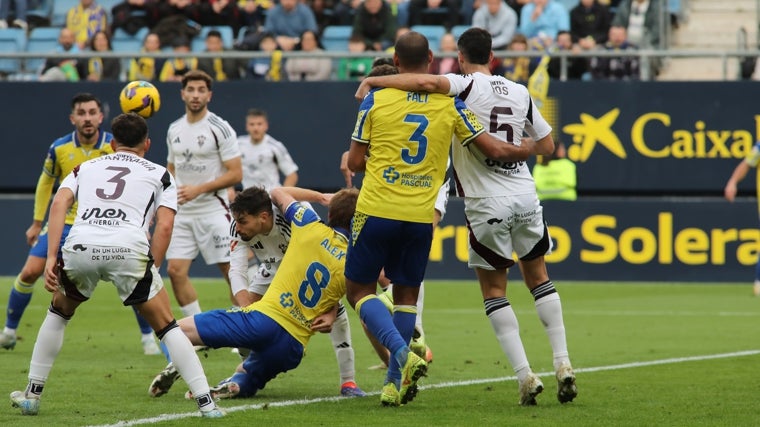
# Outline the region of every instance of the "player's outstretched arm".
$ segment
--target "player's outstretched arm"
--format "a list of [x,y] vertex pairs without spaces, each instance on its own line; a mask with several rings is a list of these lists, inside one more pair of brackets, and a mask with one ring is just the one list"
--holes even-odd
[[359,172],[363,172],[366,167],[366,161],[368,154],[368,144],[362,143],[356,141],[352,141],[349,150],[347,160],[347,165],[349,170],[354,173]]
[[[535,142],[535,154],[548,156],[554,153],[555,146],[552,135],[548,133],[548,135],[544,137]],[[522,139],[523,143],[525,143],[525,138]]]
[[481,132],[472,142],[484,155],[490,159],[506,162],[515,162],[527,160],[532,155],[536,154],[536,143],[531,139],[529,139],[519,146],[500,140],[485,132]]
[[328,206],[333,195],[329,193],[323,193],[305,188],[282,186],[281,190],[292,196],[295,200],[321,204],[324,206]]
[[289,205],[297,200],[290,194],[286,190],[281,187],[278,187],[271,190],[270,195],[272,200],[280,210],[281,212],[285,212]]
[[365,78],[361,83],[355,94],[356,100],[362,100],[372,88],[378,87],[393,88],[408,91],[438,93],[445,94],[449,94],[450,86],[449,80],[445,76],[426,74],[403,73],[401,74],[382,76],[376,76]]
[[737,187],[738,183],[742,181],[746,176],[751,166],[747,162],[743,160],[737,166],[728,181],[724,189],[724,196],[728,201],[733,202],[737,193]]

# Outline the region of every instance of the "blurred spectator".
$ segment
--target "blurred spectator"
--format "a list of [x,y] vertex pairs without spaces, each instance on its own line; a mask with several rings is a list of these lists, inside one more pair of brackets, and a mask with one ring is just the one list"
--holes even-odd
[[333,9],[334,4],[333,0],[306,0],[306,3],[313,12],[317,24],[318,34],[322,34],[325,27],[336,24],[336,20]]
[[128,0],[115,5],[111,10],[112,22],[110,27],[113,33],[118,27],[132,35],[136,34],[140,29],[150,25],[148,17],[150,2],[149,0]]
[[94,0],[80,0],[79,4],[73,7],[67,12],[66,25],[75,35],[76,42],[80,49],[84,49],[89,43],[91,38],[97,31],[108,31],[108,24],[107,20],[108,12]]
[[[460,68],[457,56],[449,57],[443,57],[440,55],[436,55],[429,67],[429,73],[442,75],[447,73],[460,74]],[[440,40],[440,53],[451,53],[456,54],[458,50],[456,38],[450,33],[446,33]]]
[[233,29],[233,34],[237,34],[242,24],[242,16],[234,0],[201,0],[199,4],[199,16],[198,23],[203,26],[227,26]]
[[333,10],[334,16],[334,25],[351,25],[353,24],[357,8],[362,4],[362,0],[337,0]]
[[388,4],[390,5],[392,13],[396,18],[396,22],[397,26],[409,26],[409,12],[410,0],[388,0]]
[[[183,75],[192,70],[197,69],[197,59],[192,57],[187,58],[179,57],[175,57],[167,60],[164,64],[160,73],[159,78],[160,82],[181,81]],[[173,52],[182,54],[191,52],[191,43],[189,39],[182,37],[178,37],[172,44],[172,48]]]
[[574,42],[579,44],[581,48],[586,50],[593,49],[596,45],[600,45],[606,43],[612,18],[608,8],[600,3],[596,0],[580,0],[579,4],[570,11],[570,31]]
[[[90,57],[86,63],[86,80],[91,81],[116,81],[120,80],[121,68],[121,62],[119,58],[97,57]],[[113,52],[111,41],[108,35],[105,31],[98,31],[92,37],[89,44],[89,50],[93,52]]]
[[[26,23],[27,0],[13,0],[15,6],[14,15],[14,19],[12,23],[12,26],[27,30],[29,25]],[[0,29],[8,28],[9,24],[8,20],[10,13],[10,5],[12,0],[0,0]]]
[[[246,64],[240,59],[236,58],[225,58],[220,55],[214,58],[199,58],[197,64],[197,68],[205,72],[218,82],[241,79]],[[221,33],[217,30],[212,30],[207,33],[205,41],[206,48],[204,52],[217,53],[222,53],[225,51]]]
[[353,34],[361,34],[368,48],[377,51],[381,51],[394,44],[395,35],[397,27],[396,18],[392,13],[390,6],[383,0],[365,0],[357,9],[353,25]]
[[521,10],[518,32],[526,36],[528,39],[537,37],[544,38],[555,39],[559,31],[570,31],[570,22],[569,13],[562,4],[554,0],[532,0],[532,2],[523,6]]
[[459,24],[459,13],[460,7],[459,0],[409,0],[409,26],[422,25],[442,25],[448,29]]
[[273,7],[275,1],[271,0],[238,0],[238,8],[241,14],[241,23],[243,27],[251,28],[257,30],[264,25],[266,14],[269,9]]
[[[632,56],[614,57],[591,58],[590,64],[592,76],[594,80],[637,80],[639,77],[639,62],[638,57]],[[610,28],[607,43],[601,46],[601,49],[609,51],[633,51],[638,50],[636,46],[628,42],[625,27],[614,26]]]
[[[567,57],[567,79],[579,79],[583,78],[585,73],[589,72],[589,67],[587,58],[581,57]],[[570,32],[564,31],[560,31],[555,42],[549,51],[564,51],[576,53],[584,50],[578,45],[573,43]],[[547,68],[548,73],[551,78],[558,79],[561,77],[561,58],[557,57],[552,57]]]
[[411,31],[412,30],[408,27],[398,27],[395,34],[394,43],[386,49],[385,48],[385,52],[389,53],[393,53],[395,49],[395,42],[403,35]]
[[197,22],[192,20],[181,14],[175,14],[162,19],[153,27],[151,31],[157,34],[160,40],[162,46],[172,46],[175,40],[184,38],[190,40],[194,39],[200,32],[202,28]]
[[[162,21],[168,18],[181,17],[192,20],[196,23],[200,21],[199,10],[199,6],[195,0],[156,0],[154,1],[146,0],[149,20],[148,18],[149,27],[154,30],[156,26],[160,25]],[[159,35],[164,45],[171,45],[171,40],[166,40],[159,31]]]
[[[153,81],[158,79],[158,76],[166,60],[165,58],[139,57],[131,60],[128,75],[128,80],[138,80]],[[155,32],[148,33],[143,41],[142,52],[151,53],[156,53],[161,52],[161,45],[159,37]]]
[[518,22],[518,14],[502,0],[483,0],[480,7],[475,11],[472,17],[472,26],[482,28],[488,31],[492,37],[492,50],[505,50],[517,30]]
[[[48,58],[40,71],[39,81],[79,81],[81,77],[86,74],[83,64],[78,62],[76,58]],[[65,26],[59,33],[58,44],[53,52],[58,53],[70,53],[75,54],[80,52],[74,32]]]
[[577,200],[577,193],[576,189],[577,183],[576,166],[571,160],[567,159],[565,145],[558,140],[555,144],[555,150],[553,154],[548,156],[539,156],[542,158],[535,165],[532,172],[539,200],[558,200],[573,201]]
[[[329,80],[332,72],[332,59],[325,57],[298,57],[288,59],[285,64],[285,68],[290,81],[318,81]],[[295,50],[307,53],[319,53],[324,51],[316,32],[308,30],[300,35],[300,42],[296,45]]]
[[299,42],[299,37],[303,32],[308,31],[316,33],[318,30],[314,15],[310,8],[297,0],[280,0],[280,3],[269,10],[267,14],[264,29],[274,34],[277,42],[281,49],[287,51],[293,50]]
[[[338,63],[338,67],[336,76],[338,80],[361,80],[372,67],[373,62],[373,58],[364,58],[341,58]],[[365,52],[367,48],[362,34],[353,33],[348,42],[348,52],[352,54]]]
[[[532,72],[531,67],[531,57],[510,57],[504,59],[498,67],[496,73],[504,75],[508,79],[519,83],[526,84]],[[520,34],[516,34],[508,46],[508,51],[513,52],[523,52],[528,50],[528,41],[524,35]]]
[[612,25],[626,28],[629,42],[641,48],[647,49],[652,48],[656,49],[660,48],[660,21],[661,17],[660,2],[655,0],[623,0],[619,4],[612,21]]
[[248,77],[255,79],[261,79],[269,81],[281,81],[283,77],[283,69],[282,51],[278,45],[273,34],[269,32],[263,32],[259,35],[259,39],[254,49],[258,51],[271,53],[269,58],[256,58],[251,60],[246,68]]

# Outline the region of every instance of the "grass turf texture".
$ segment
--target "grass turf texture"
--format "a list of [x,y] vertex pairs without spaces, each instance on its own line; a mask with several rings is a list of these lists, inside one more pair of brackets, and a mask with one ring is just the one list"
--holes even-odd
[[[483,310],[477,282],[428,281],[425,290],[424,327],[435,358],[427,377],[420,381],[422,389],[415,401],[401,408],[382,408],[378,399],[385,372],[366,369],[378,363],[353,311],[349,309],[356,357],[357,383],[372,396],[361,399],[340,399],[337,366],[328,335],[314,336],[299,368],[279,376],[254,398],[222,401],[220,405],[231,410],[225,421],[201,420],[192,416],[196,411],[195,403],[184,399],[185,385],[180,379],[168,394],[157,399],[148,397],[147,388],[154,375],[166,365],[162,356],[143,356],[132,310],[121,307],[113,287],[103,283],[92,300],[82,305],[66,330],[64,345],[47,383],[38,417],[23,417],[9,404],[8,393],[24,388],[34,340],[50,299],[40,282],[19,329],[20,338],[14,351],[0,350],[0,398],[7,402],[0,412],[0,426],[60,426],[122,424],[194,425],[211,423],[231,425],[365,426],[386,425],[443,426],[474,425],[533,425],[620,426],[663,425],[748,426],[757,424],[756,401],[760,388],[756,379],[760,354],[703,359],[699,357],[760,350],[759,299],[752,297],[750,284],[599,283],[562,282],[557,284],[562,299],[570,353],[578,378],[579,395],[573,403],[562,405],[556,400],[556,382],[553,377],[551,350],[529,293],[519,280],[510,285],[509,299],[517,313],[524,344],[534,371],[541,374],[545,387],[536,407],[518,407],[517,380],[498,345]],[[239,359],[226,348],[199,354],[211,384],[230,375]],[[230,305],[224,283],[220,280],[194,280],[204,310]],[[0,278],[0,306],[5,309],[12,278]]]

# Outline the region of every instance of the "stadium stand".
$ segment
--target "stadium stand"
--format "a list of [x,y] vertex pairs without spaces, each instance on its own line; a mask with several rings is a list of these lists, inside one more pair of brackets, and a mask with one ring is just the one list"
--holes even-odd
[[51,26],[58,27],[64,26],[66,23],[66,17],[69,10],[79,4],[79,0],[49,0],[53,2],[51,18]]
[[[55,50],[58,42],[58,38],[61,28],[55,27],[39,27],[32,30],[28,37],[26,48],[26,52],[33,53],[49,53]],[[30,73],[35,73],[43,64],[45,59],[43,54],[43,57],[26,59],[24,67],[25,72]]]
[[438,25],[417,25],[411,27],[411,31],[412,30],[421,34],[425,36],[428,40],[430,49],[435,52],[439,51],[440,47],[440,40],[442,36],[446,33],[445,27]]
[[232,49],[234,44],[235,39],[233,29],[228,26],[204,26],[196,37],[192,39],[191,50],[195,52],[203,52],[205,49],[205,39],[208,33],[213,30],[217,30],[221,33],[224,49]]
[[352,26],[345,25],[347,26],[326,26],[321,37],[321,41],[326,51],[347,51],[348,41],[352,32]]
[[[25,50],[26,40],[26,33],[23,29],[17,28],[8,28],[0,30],[0,52],[17,53],[23,52]],[[22,71],[21,60],[19,59],[13,59],[5,58],[0,60],[0,74],[7,75],[18,73]]]
[[136,34],[131,35],[121,28],[115,30],[111,40],[114,53],[115,52],[139,52],[142,47],[143,41],[150,30],[146,27],[139,29]]
[[458,39],[461,34],[471,27],[470,25],[457,25],[453,27],[452,26],[451,31],[450,31],[455,38]]

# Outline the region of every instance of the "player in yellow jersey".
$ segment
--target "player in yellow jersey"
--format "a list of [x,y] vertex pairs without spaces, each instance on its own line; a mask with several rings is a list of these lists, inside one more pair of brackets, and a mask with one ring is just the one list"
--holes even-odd
[[[27,259],[10,292],[5,327],[0,334],[0,348],[13,349],[17,342],[16,331],[23,314],[31,299],[35,282],[43,274],[47,253],[47,227],[42,227],[51,198],[54,185],[61,182],[70,172],[82,162],[106,154],[114,153],[111,147],[112,134],[99,130],[103,120],[102,106],[99,99],[88,93],[81,93],[74,96],[71,102],[70,120],[75,130],[53,142],[48,151],[36,189],[34,207],[33,222],[26,232],[27,243],[31,246]],[[152,330],[147,322],[136,313],[142,334],[143,349],[146,354],[161,354],[154,339]],[[67,214],[62,243],[74,222],[76,211],[76,206]]]
[[[242,309],[208,311],[179,321],[180,326],[193,344],[216,348],[223,347],[249,348],[253,351],[238,368],[238,372],[230,379],[223,382],[224,390],[211,389],[215,397],[248,397],[253,395],[278,374],[296,368],[303,356],[305,346],[314,332],[329,332],[337,313],[338,303],[345,294],[344,264],[348,243],[348,231],[358,195],[358,189],[343,189],[332,197],[329,204],[327,225],[321,222],[315,211],[299,203],[282,188],[276,188],[271,191],[272,200],[291,224],[292,235],[289,246],[269,288],[260,300]],[[244,217],[253,215],[256,208],[237,201],[253,199],[239,197],[229,206],[237,222],[236,231],[244,238],[249,239],[255,231],[249,227],[256,221]]]
[[[473,143],[491,158],[506,161],[526,160],[534,151],[536,146],[505,144],[484,132],[484,128],[460,100],[445,95],[403,91],[395,89],[378,89],[370,92],[361,104],[348,155],[348,167],[353,172],[365,171],[365,175],[352,226],[352,238],[346,261],[347,298],[369,330],[392,354],[381,398],[382,405],[397,406],[412,401],[417,391],[416,381],[427,371],[426,361],[409,351],[408,344],[413,336],[419,287],[424,275],[432,240],[434,204],[445,174],[448,156],[453,136],[463,147]],[[432,58],[427,39],[417,32],[410,32],[398,38],[394,53],[394,63],[401,73],[426,73]],[[382,302],[375,296],[376,282],[382,268],[393,283],[394,314],[392,318]]]

